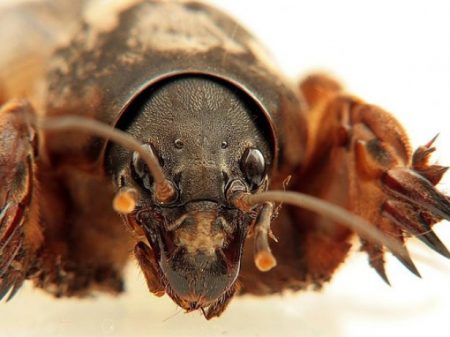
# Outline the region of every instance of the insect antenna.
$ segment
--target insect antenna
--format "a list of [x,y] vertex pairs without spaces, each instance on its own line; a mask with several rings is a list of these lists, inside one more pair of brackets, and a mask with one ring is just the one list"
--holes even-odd
[[144,149],[141,143],[134,138],[130,134],[95,120],[78,116],[62,116],[60,117],[40,117],[30,121],[38,128],[44,130],[60,131],[75,130],[95,135],[114,142],[130,150],[137,152],[148,167],[155,181],[155,190],[156,198],[161,201],[171,200],[175,192],[174,188],[171,182],[166,179],[163,171],[154,153],[149,149]]
[[[247,211],[258,205],[266,205],[271,202],[279,202],[307,209],[337,222],[351,229],[361,236],[386,247],[395,255],[407,258],[409,257],[401,243],[383,233],[372,224],[361,217],[350,212],[339,206],[312,196],[297,192],[273,190],[254,194],[243,192],[237,192],[232,199],[235,206],[242,210]],[[265,222],[257,220],[257,224],[261,222],[257,227],[262,229],[258,240],[258,236],[255,241],[255,264],[262,271],[269,270],[276,264],[276,260],[273,256],[267,243],[267,236],[270,235],[270,229],[267,228],[267,221],[270,221],[270,217],[260,217],[265,218]],[[266,267],[265,261],[273,261],[273,266],[269,263]]]

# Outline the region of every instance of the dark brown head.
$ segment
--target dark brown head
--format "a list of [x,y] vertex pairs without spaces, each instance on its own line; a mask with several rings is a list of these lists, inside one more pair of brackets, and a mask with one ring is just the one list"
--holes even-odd
[[118,146],[111,145],[108,152],[109,167],[119,188],[130,187],[137,189],[138,199],[135,211],[127,216],[127,221],[142,229],[153,251],[155,277],[159,278],[165,290],[179,305],[188,310],[208,307],[220,301],[233,290],[239,272],[243,246],[249,227],[254,219],[251,215],[236,208],[229,197],[236,191],[255,192],[267,188],[267,174],[273,161],[273,145],[267,138],[268,121],[255,103],[241,91],[230,84],[214,78],[203,76],[186,76],[169,79],[147,90],[126,110],[118,126],[143,143],[146,148],[157,156],[166,177],[176,190],[170,200],[160,201],[156,195],[154,179],[140,156]]

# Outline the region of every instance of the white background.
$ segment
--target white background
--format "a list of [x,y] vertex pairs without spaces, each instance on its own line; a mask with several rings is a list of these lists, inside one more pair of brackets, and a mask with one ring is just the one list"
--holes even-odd
[[[147,293],[142,274],[132,266],[128,274],[128,292],[118,298],[102,296],[87,300],[54,300],[41,292],[27,288],[19,293],[10,304],[0,304],[0,336],[276,336],[410,336],[450,336],[448,322],[450,310],[450,262],[422,248],[422,244],[411,241],[409,249],[429,256],[429,262],[416,262],[424,278],[420,281],[394,260],[389,261],[388,272],[393,288],[387,287],[367,265],[364,254],[355,253],[326,289],[320,293],[287,294],[266,299],[252,298],[235,299],[221,318],[207,322],[197,313],[186,315],[168,299],[155,299]],[[436,159],[443,164],[450,164],[450,130],[447,116],[450,112],[450,9],[445,1],[303,1],[270,1],[217,0],[212,1],[235,16],[259,37],[273,54],[283,71],[293,78],[304,75],[313,70],[325,70],[334,74],[345,83],[350,91],[372,103],[376,103],[395,114],[408,130],[414,147],[424,143],[437,133],[441,132]],[[448,223],[442,223],[435,229],[450,247],[450,232]]]

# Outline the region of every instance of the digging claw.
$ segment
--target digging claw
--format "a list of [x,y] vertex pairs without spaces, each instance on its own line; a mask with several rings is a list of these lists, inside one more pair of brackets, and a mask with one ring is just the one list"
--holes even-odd
[[426,144],[417,148],[414,152],[412,159],[412,165],[415,170],[419,170],[420,171],[423,169],[427,168],[429,165],[429,160],[432,153],[437,149],[433,146],[435,142],[439,135],[440,134],[437,134]]
[[419,272],[414,263],[410,257],[406,247],[404,247],[404,252],[402,255],[398,255],[394,253],[393,254],[408,270],[418,277],[421,278],[421,276]]
[[420,208],[428,210],[433,214],[447,220],[450,220],[450,203],[446,196],[441,193],[435,188],[431,182],[419,174],[412,170],[404,168],[395,168],[386,172],[382,179],[385,186],[392,194]]
[[370,265],[374,268],[377,273],[388,286],[391,286],[391,284],[387,276],[384,264],[372,265],[374,264]]
[[431,182],[434,185],[438,184],[439,182],[442,178],[444,174],[448,171],[449,167],[445,166],[436,165],[432,165],[425,169],[418,171],[418,172]]
[[418,240],[419,239],[427,245],[432,249],[443,256],[450,259],[450,253],[448,249],[442,242],[436,234],[430,229],[430,231],[417,236]]
[[425,218],[432,218],[432,216],[424,217],[424,213],[415,207],[401,201],[389,200],[383,205],[383,211],[384,215],[405,231],[415,236],[435,251],[445,257],[450,258],[450,253],[446,247],[432,230],[430,224]]
[[385,267],[384,250],[382,246],[371,242],[366,240],[361,240],[362,244],[361,249],[367,253],[369,258],[369,263],[371,267],[375,269],[378,274],[387,285],[391,286],[391,285],[386,273]]

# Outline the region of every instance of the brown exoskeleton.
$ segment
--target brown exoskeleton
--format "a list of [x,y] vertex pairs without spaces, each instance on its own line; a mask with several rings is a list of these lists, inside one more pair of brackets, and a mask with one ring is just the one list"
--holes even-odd
[[[133,247],[151,291],[159,296],[166,293],[185,310],[203,309],[207,318],[219,315],[235,292],[263,294],[302,289],[312,284],[320,287],[346,257],[352,230],[342,226],[351,222],[343,211],[335,211],[332,221],[286,206],[279,210],[272,202],[298,203],[299,194],[266,194],[264,190],[284,189],[286,177],[293,176],[286,188],[338,204],[372,223],[364,233],[363,248],[369,255],[371,264],[386,282],[382,242],[414,273],[419,274],[403,245],[388,241],[391,236],[402,242],[405,235],[416,235],[445,257],[449,252],[429,228],[441,218],[448,218],[450,207],[446,197],[434,188],[447,168],[428,164],[431,142],[412,154],[403,128],[387,113],[343,92],[339,84],[323,76],[309,76],[296,89],[268,62],[262,50],[247,32],[224,14],[197,3],[158,3],[138,1],[136,5],[123,8],[115,23],[84,25],[69,43],[43,62],[50,65],[46,93],[41,95],[28,79],[17,83],[2,79],[4,105],[0,116],[1,182],[6,188],[1,190],[1,293],[15,292],[26,278],[57,296],[83,296],[93,289],[119,292],[122,288],[121,271]],[[160,169],[149,170],[141,152],[92,136],[100,131],[61,133],[62,126],[32,118],[33,109],[27,102],[10,100],[27,89],[39,116],[56,117],[75,115],[96,120],[124,131],[143,144],[143,149],[158,159]],[[279,264],[265,275],[259,272],[276,266],[268,245],[268,238],[273,235],[281,241],[273,250]],[[117,192],[115,207],[131,231],[126,231],[109,205]],[[75,128],[75,121],[59,118],[71,127]],[[41,62],[31,69],[40,73]],[[324,215],[334,208],[321,208]],[[320,204],[316,199],[309,207]],[[106,137],[114,141],[112,132]]]

